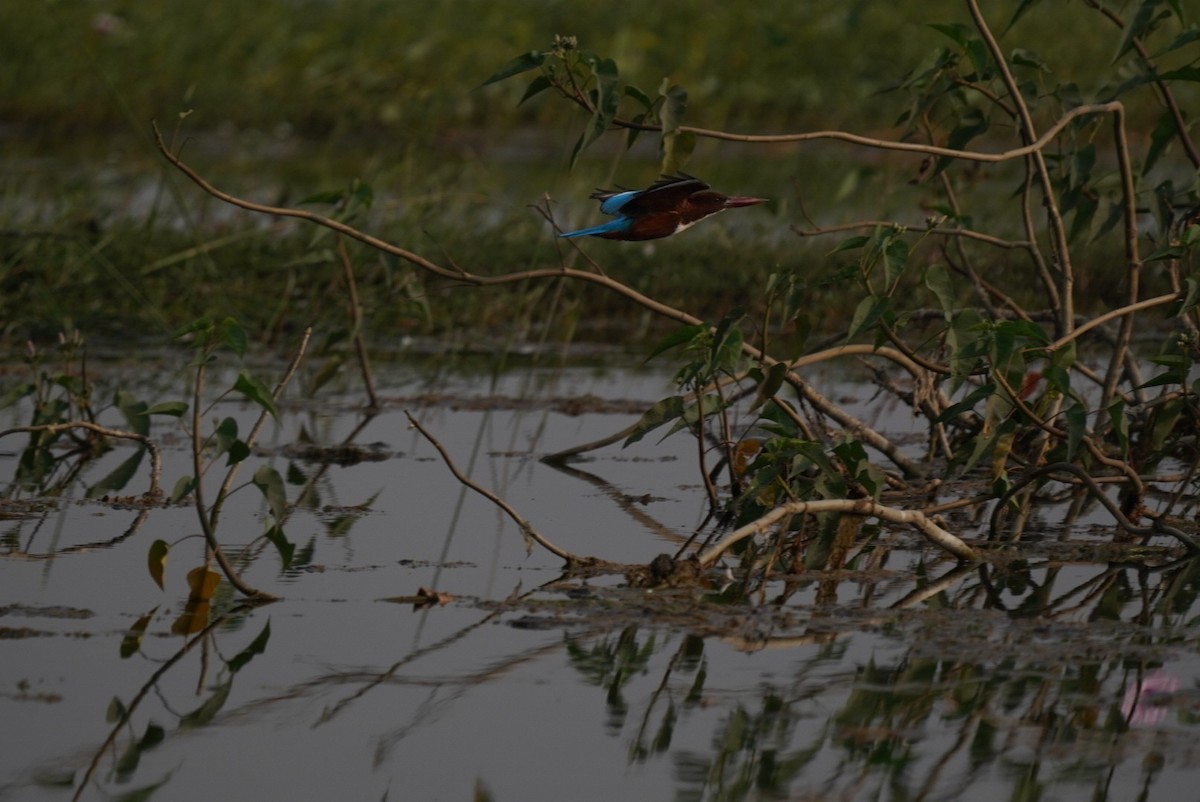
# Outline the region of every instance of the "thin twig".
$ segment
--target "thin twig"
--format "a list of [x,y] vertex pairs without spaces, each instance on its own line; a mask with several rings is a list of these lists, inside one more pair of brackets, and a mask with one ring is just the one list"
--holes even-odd
[[354,335],[355,348],[371,409],[379,409],[380,405],[376,393],[373,374],[362,328],[362,309],[358,294],[354,271],[342,234],[336,235],[337,249],[343,269],[343,274],[348,288],[351,318]]
[[553,544],[511,506],[493,492],[481,486],[462,473],[445,448],[432,434],[427,431],[413,415],[406,410],[405,414],[411,424],[439,453],[445,465],[459,482],[489,500],[507,514],[517,525],[524,534],[550,552],[563,559],[570,565],[592,565],[603,562],[595,558],[578,556]]

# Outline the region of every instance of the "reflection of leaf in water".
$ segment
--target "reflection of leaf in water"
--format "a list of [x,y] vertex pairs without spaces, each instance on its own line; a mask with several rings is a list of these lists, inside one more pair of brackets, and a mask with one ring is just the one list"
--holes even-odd
[[184,611],[172,625],[171,632],[175,635],[190,635],[201,631],[207,626],[210,612],[210,603],[206,601],[188,601]]
[[266,645],[270,638],[270,620],[268,620],[262,631],[250,644],[226,664],[232,673],[236,673],[256,656],[265,652]]
[[226,702],[232,687],[232,676],[217,687],[211,696],[206,700],[195,710],[183,716],[179,723],[181,728],[189,728],[205,726],[210,723]]
[[130,628],[123,639],[120,648],[120,658],[125,659],[136,653],[140,648],[146,629],[158,607],[157,606],[148,613],[140,617]]
[[147,725],[145,733],[142,738],[135,742],[130,743],[119,759],[115,770],[119,781],[127,781],[137,769],[142,753],[156,746],[164,740],[165,732],[162,727],[152,723]]
[[187,581],[189,588],[189,603],[202,602],[207,602],[211,600],[220,581],[220,574],[205,566],[200,566],[189,571],[187,575]]

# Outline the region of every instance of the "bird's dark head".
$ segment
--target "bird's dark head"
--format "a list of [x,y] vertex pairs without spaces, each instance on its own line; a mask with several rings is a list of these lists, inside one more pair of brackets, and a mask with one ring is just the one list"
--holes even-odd
[[767,199],[747,196],[727,196],[718,192],[708,190],[694,193],[689,198],[689,202],[694,205],[710,212],[714,212],[729,208],[735,208],[755,205],[767,202]]

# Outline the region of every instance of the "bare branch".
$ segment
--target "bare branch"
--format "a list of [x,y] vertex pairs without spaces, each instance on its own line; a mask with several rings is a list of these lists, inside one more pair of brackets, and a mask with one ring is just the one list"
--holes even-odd
[[962,560],[978,560],[976,552],[959,538],[939,526],[921,512],[914,510],[903,510],[886,506],[870,499],[832,499],[825,500],[789,502],[777,507],[758,519],[728,534],[719,542],[700,555],[699,560],[702,567],[708,567],[717,561],[726,550],[742,540],[763,533],[774,524],[791,515],[828,513],[833,512],[874,517],[893,523],[914,525],[929,541]]

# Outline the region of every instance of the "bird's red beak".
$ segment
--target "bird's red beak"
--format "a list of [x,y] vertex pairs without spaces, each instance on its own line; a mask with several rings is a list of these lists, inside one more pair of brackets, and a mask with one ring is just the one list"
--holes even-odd
[[731,196],[726,199],[724,205],[727,208],[751,206],[767,202],[768,199],[744,196]]

